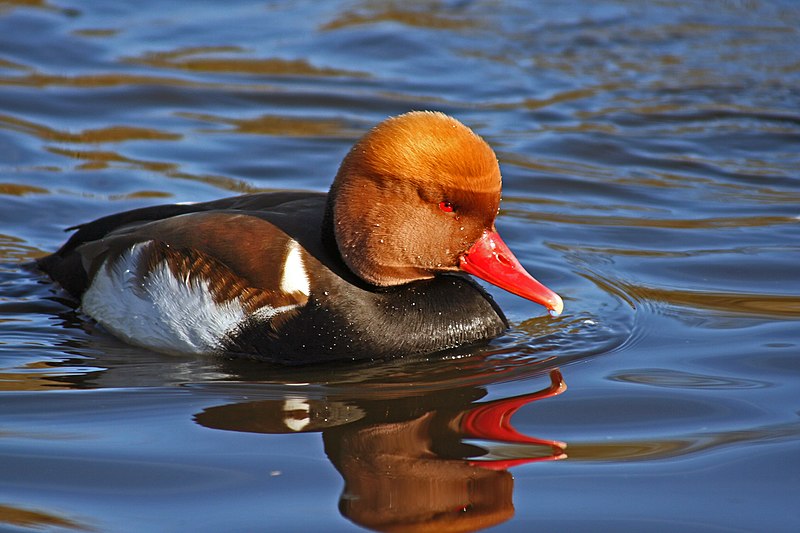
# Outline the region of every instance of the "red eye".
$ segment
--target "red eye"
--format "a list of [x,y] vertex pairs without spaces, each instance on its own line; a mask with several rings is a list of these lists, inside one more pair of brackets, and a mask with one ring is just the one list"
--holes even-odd
[[443,201],[438,204],[440,210],[444,212],[451,212],[455,211],[453,206],[450,202],[446,201]]

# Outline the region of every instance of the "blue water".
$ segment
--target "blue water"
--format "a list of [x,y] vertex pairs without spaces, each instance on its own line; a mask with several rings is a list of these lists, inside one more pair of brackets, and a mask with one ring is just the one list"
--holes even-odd
[[[465,529],[593,531],[797,531],[800,525],[796,496],[800,475],[800,5],[793,1],[627,2],[357,2],[116,2],[60,1],[0,3],[0,529],[12,531],[343,531],[453,525]],[[65,294],[25,264],[61,245],[66,227],[121,210],[160,203],[207,200],[251,191],[287,189],[326,190],[347,148],[374,123],[414,108],[445,111],[472,127],[496,149],[505,181],[498,229],[526,268],[565,298],[565,314],[554,319],[526,300],[489,288],[513,324],[506,335],[475,351],[389,362],[286,368],[262,363],[160,355],[124,345],[79,312]],[[510,415],[513,432],[493,435],[468,430],[486,409]],[[567,388],[558,395],[538,394],[561,376]]]

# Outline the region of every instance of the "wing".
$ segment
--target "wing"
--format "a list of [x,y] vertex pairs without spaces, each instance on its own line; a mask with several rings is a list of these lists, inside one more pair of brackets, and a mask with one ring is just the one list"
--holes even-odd
[[221,350],[245,325],[259,322],[264,336],[269,337],[281,323],[291,318],[307,304],[312,287],[306,255],[298,242],[268,221],[244,213],[211,211],[185,214],[162,220],[120,228],[100,239],[77,246],[72,254],[78,257],[88,283],[81,300],[81,309],[117,336],[132,344],[167,353],[209,353]]
[[[59,250],[37,261],[38,267],[48,274],[73,296],[80,297],[90,284],[89,272],[86,266],[86,255],[102,254],[104,250],[120,243],[120,239],[110,238],[125,234],[136,234],[141,241],[149,240],[148,232],[152,230],[154,235],[160,232],[160,226],[152,223],[192,214],[219,211],[243,213],[266,220],[273,216],[279,219],[289,212],[308,211],[305,220],[318,219],[321,225],[326,195],[318,193],[298,192],[281,192],[244,195],[207,202],[186,205],[180,204],[153,206],[110,215],[69,229],[77,230]],[[319,239],[318,235],[309,235],[307,226],[302,240],[313,242]],[[78,249],[99,240],[106,244],[90,246],[80,253]],[[270,229],[263,227],[258,229],[267,232],[262,241],[272,238]],[[235,236],[223,235],[224,241],[231,241]],[[235,229],[228,225],[225,230],[230,232]],[[171,232],[181,240],[181,236]]]

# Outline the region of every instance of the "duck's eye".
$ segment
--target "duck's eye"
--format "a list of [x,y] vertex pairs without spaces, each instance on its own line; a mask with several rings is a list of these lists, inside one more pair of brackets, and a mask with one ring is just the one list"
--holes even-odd
[[449,213],[454,211],[454,208],[451,202],[447,201],[442,201],[440,202],[439,202],[438,206],[441,211]]

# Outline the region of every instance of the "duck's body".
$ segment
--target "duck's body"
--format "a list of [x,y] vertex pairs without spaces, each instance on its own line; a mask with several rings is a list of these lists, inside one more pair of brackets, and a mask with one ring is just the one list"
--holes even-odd
[[[385,122],[357,143],[343,163],[330,194],[297,192],[253,194],[198,204],[156,206],[113,215],[83,225],[59,251],[39,261],[39,266],[81,301],[82,310],[127,342],[166,353],[232,353],[290,363],[349,358],[380,358],[439,351],[490,339],[508,327],[504,316],[488,294],[458,271],[466,271],[544,304],[560,313],[561,300],[523,271],[492,228],[499,201],[499,171],[488,145],[455,120],[436,113],[411,113]],[[485,153],[454,158],[466,148],[448,142],[450,134]]]
[[40,266],[71,293],[82,299],[82,309],[127,342],[164,352],[199,353],[221,351],[292,363],[344,358],[380,358],[447,349],[498,336],[506,326],[505,318],[487,293],[469,279],[458,275],[439,276],[395,287],[380,288],[365,283],[352,274],[331,245],[321,236],[327,195],[311,193],[261,193],[189,205],[158,206],[109,216],[81,226],[64,248],[40,261]]

